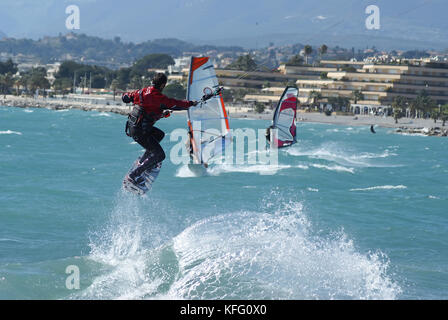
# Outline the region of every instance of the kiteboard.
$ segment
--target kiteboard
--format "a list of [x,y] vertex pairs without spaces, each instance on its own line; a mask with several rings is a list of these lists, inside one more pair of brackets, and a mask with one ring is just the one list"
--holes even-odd
[[136,169],[139,165],[141,157],[139,157],[134,163],[133,165],[126,175],[123,180],[123,188],[128,191],[137,195],[143,195],[150,191],[154,182],[157,178],[161,170],[162,162],[159,162],[156,166],[151,169],[146,170],[138,177],[134,180],[140,181],[138,180],[143,180],[142,184],[136,184],[133,180],[129,178],[129,174]]

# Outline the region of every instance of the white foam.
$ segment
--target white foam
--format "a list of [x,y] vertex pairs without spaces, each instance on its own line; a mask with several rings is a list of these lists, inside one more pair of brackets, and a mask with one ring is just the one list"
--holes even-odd
[[386,185],[382,186],[378,186],[363,188],[358,188],[350,189],[350,191],[363,191],[380,190],[384,190],[401,189],[407,189],[407,187],[403,185],[399,185],[395,186],[391,185]]
[[348,172],[354,174],[355,172],[356,171],[352,168],[349,168],[337,165],[330,165],[332,166],[326,165],[316,164],[312,164],[312,166],[316,168],[325,169],[331,171],[344,172]]
[[22,133],[17,131],[7,130],[5,131],[0,131],[0,134],[11,134],[22,135]]
[[288,149],[287,153],[292,156],[307,157],[313,159],[319,159],[337,163],[338,164],[344,166],[367,167],[376,167],[391,166],[386,164],[382,164],[377,161],[371,161],[380,158],[387,158],[391,156],[396,156],[397,154],[391,152],[387,149],[380,153],[364,152],[358,152],[350,149],[338,143],[331,142],[329,143],[324,143],[320,146],[311,148],[307,148],[304,144],[295,146]]
[[319,192],[319,189],[315,188],[308,187],[307,190],[311,192]]
[[[103,265],[101,274],[95,277],[87,288],[74,294],[71,298],[76,299],[141,299],[156,293],[159,286],[163,281],[157,276],[151,275],[147,268],[152,263],[157,265],[157,261],[151,261],[151,253],[156,253],[161,242],[162,234],[167,234],[161,228],[148,221],[144,207],[146,203],[139,198],[126,192],[120,192],[116,199],[117,203],[110,215],[108,224],[91,235],[89,260]],[[150,242],[144,241],[150,238]]]
[[258,212],[241,212],[222,215],[202,220],[194,224],[173,239],[173,248],[178,258],[179,276],[170,288],[166,296],[179,299],[344,299],[395,299],[401,291],[400,287],[387,276],[388,260],[382,253],[370,254],[362,254],[356,251],[353,241],[348,239],[344,233],[340,232],[327,238],[316,236],[309,221],[301,212],[301,206],[295,202],[273,214]]
[[105,117],[110,117],[112,116],[108,113],[104,112],[99,112],[101,113],[95,113],[91,115],[94,117],[102,117],[100,116]]
[[224,173],[256,173],[262,175],[274,175],[280,170],[291,168],[291,165],[264,165],[260,164],[248,165],[228,165],[225,164],[221,165],[217,165],[211,168],[209,168],[208,172],[210,175],[217,176]]
[[387,274],[389,261],[382,253],[365,254],[358,252],[353,242],[341,231],[324,237],[314,231],[311,223],[303,212],[303,207],[300,202],[284,201],[277,194],[274,201],[272,195],[267,196],[265,208],[271,212],[257,211],[232,212],[199,220],[183,230],[176,236],[163,239],[157,238],[168,233],[158,224],[144,218],[148,204],[135,197],[122,194],[118,199],[107,226],[98,231],[91,243],[91,252],[87,259],[102,265],[93,267],[95,275],[89,287],[73,294],[70,298],[81,299],[298,299],[396,299],[402,289]]
[[175,176],[181,178],[190,178],[197,177],[197,175],[192,171],[188,168],[188,165],[183,165],[177,169]]

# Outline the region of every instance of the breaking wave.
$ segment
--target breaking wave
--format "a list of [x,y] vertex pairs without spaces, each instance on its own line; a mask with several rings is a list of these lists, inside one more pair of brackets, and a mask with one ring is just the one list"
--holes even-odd
[[77,299],[273,299],[397,299],[402,289],[388,274],[389,264],[388,258],[382,252],[360,252],[352,240],[342,231],[334,232],[329,235],[322,235],[314,229],[300,202],[294,201],[282,201],[273,203],[266,199],[260,210],[231,212],[199,219],[174,235],[169,223],[165,225],[154,218],[145,218],[148,204],[133,197],[126,198],[122,195],[122,200],[112,212],[109,223],[104,229],[98,231],[91,241],[91,250],[88,259],[100,264],[101,273],[93,277],[90,286],[72,298]]

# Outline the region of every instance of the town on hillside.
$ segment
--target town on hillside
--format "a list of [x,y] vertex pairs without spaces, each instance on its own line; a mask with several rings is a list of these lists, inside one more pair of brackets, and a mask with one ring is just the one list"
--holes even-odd
[[[404,117],[413,118],[429,118],[445,122],[448,118],[448,51],[381,51],[374,47],[356,50],[335,47],[294,44],[276,47],[272,42],[267,48],[252,50],[234,47],[195,46],[179,40],[155,40],[149,44],[132,45],[141,56],[124,55],[115,50],[105,53],[110,46],[120,49],[124,45],[120,39],[103,40],[82,35],[69,34],[37,41],[30,40],[26,45],[18,40],[5,38],[0,41],[0,94],[52,99],[58,98],[99,103],[120,104],[116,96],[124,91],[148,86],[153,75],[158,72],[166,73],[169,80],[165,93],[176,98],[185,98],[190,56],[208,56],[213,61],[219,81],[224,88],[223,97],[227,106],[250,112],[259,113],[272,112],[285,87],[290,84],[299,88],[300,112],[319,112],[329,114],[391,116],[397,120]],[[93,46],[96,40],[99,47],[97,56],[85,49],[52,51],[50,46],[56,42],[66,44],[74,41],[80,49],[83,41]],[[48,45],[49,51],[33,49],[34,41]],[[118,52],[116,58],[112,52]]]

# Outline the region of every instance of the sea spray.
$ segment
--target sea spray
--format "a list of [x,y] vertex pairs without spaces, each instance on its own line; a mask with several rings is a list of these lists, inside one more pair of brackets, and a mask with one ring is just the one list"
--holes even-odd
[[154,201],[142,198],[120,191],[116,197],[116,204],[110,215],[107,225],[97,231],[92,231],[90,244],[91,250],[89,257],[92,261],[100,263],[104,266],[104,273],[93,280],[92,285],[75,298],[102,299],[136,299],[148,297],[158,292],[159,286],[163,283],[158,274],[149,271],[151,267],[150,260],[156,266],[158,262],[158,256],[153,257],[162,241],[163,228],[151,222],[151,216],[147,214],[148,206],[155,206]]
[[343,230],[324,236],[315,231],[300,201],[284,199],[279,188],[275,188],[261,200],[258,211],[243,211],[231,212],[198,220],[172,238],[158,239],[156,233],[164,229],[163,225],[144,216],[152,202],[121,194],[117,197],[117,203],[106,226],[92,239],[90,259],[103,265],[105,271],[93,280],[91,285],[75,298],[114,299],[315,299],[395,299],[401,292],[400,287],[388,275],[388,259],[382,252],[361,254]]
[[387,276],[388,260],[382,253],[362,254],[357,251],[352,241],[342,232],[326,237],[316,236],[311,224],[304,212],[301,204],[293,201],[282,205],[275,213],[259,212],[239,212],[226,214],[202,220],[193,225],[174,238],[174,249],[179,261],[180,276],[170,289],[168,296],[189,299],[395,299],[401,291],[400,287]]

